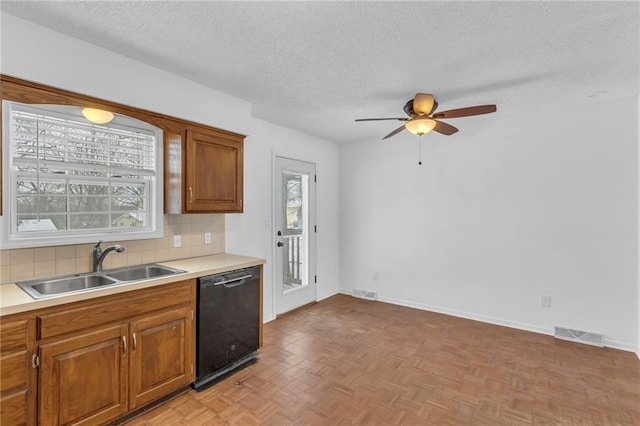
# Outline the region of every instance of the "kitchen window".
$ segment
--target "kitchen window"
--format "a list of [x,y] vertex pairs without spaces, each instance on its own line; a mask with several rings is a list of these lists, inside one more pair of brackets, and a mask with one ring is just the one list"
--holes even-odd
[[95,242],[99,240],[127,240],[161,237],[163,231],[162,204],[162,130],[143,122],[119,114],[108,124],[94,124],[83,117],[80,108],[62,106],[32,105],[3,101],[4,197],[5,213],[1,220],[1,243],[3,248],[27,247]]

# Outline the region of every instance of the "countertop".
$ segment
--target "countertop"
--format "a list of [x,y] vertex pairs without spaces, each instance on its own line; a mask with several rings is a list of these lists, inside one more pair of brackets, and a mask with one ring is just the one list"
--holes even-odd
[[15,284],[9,283],[0,285],[0,316],[24,312],[79,301],[136,290],[179,281],[255,266],[266,263],[264,259],[250,257],[231,254],[219,254],[207,256],[155,263],[187,271],[185,273],[122,284],[114,286],[89,290],[81,293],[57,296],[45,299],[35,300]]

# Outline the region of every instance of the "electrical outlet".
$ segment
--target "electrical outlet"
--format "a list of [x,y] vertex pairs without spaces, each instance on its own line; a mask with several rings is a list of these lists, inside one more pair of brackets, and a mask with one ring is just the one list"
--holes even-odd
[[174,248],[178,248],[181,247],[181,235],[174,235],[173,240],[173,246]]
[[380,281],[379,280],[379,272],[375,271],[374,271],[372,275],[372,278],[374,282]]
[[204,235],[204,244],[211,244],[212,240],[212,236],[210,232],[205,232]]
[[541,297],[540,301],[541,307],[547,308],[551,308],[551,296],[541,296]]

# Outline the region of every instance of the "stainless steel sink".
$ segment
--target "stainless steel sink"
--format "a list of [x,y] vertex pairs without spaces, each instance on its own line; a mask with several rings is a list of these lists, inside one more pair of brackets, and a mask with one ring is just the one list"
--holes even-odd
[[113,284],[117,281],[113,279],[99,275],[88,275],[69,278],[65,278],[46,281],[38,284],[34,284],[30,287],[37,292],[44,295],[57,294],[71,292]]
[[71,293],[79,293],[103,287],[124,284],[159,277],[173,275],[186,272],[182,270],[163,266],[155,264],[149,264],[99,272],[95,273],[78,274],[47,279],[39,279],[15,283],[34,299],[39,299]]
[[143,265],[136,267],[131,267],[116,271],[105,271],[105,274],[109,277],[121,281],[130,281],[148,279],[168,275],[172,275],[183,271],[178,271],[172,268],[156,265]]

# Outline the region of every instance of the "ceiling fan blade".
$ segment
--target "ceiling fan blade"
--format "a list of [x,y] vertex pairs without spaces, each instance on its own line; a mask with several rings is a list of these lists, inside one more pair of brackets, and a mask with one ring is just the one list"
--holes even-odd
[[433,114],[432,118],[436,119],[440,119],[445,118],[445,119],[462,117],[478,115],[496,112],[496,105],[483,105],[477,106],[463,108],[444,111]]
[[413,111],[418,115],[429,115],[434,108],[435,100],[432,94],[417,93],[413,100]]
[[406,118],[402,117],[403,118],[366,118],[358,119],[354,120],[357,122],[364,121],[376,121],[387,120],[391,120],[408,121],[409,119],[410,118]]
[[446,123],[441,121],[435,120],[433,121],[436,121],[436,125],[433,130],[442,134],[447,135],[451,135],[457,132],[458,130],[457,128]]
[[383,138],[384,139],[382,140],[387,139],[395,135],[405,129],[405,126],[403,125],[401,126],[390,133]]

